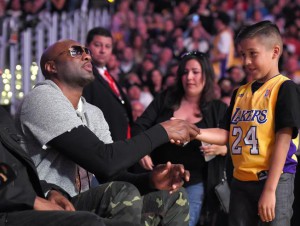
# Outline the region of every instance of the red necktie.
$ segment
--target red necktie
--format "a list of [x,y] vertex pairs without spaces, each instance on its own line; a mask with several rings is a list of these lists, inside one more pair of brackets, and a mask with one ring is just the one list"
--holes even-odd
[[120,97],[120,93],[118,88],[115,82],[112,77],[106,69],[104,72],[104,74],[111,89],[118,97]]
[[[106,69],[104,72],[104,74],[111,89],[120,99],[121,97],[121,96],[118,88],[115,82],[112,77]],[[131,136],[131,129],[129,124],[128,123],[127,132],[127,138],[129,139]]]

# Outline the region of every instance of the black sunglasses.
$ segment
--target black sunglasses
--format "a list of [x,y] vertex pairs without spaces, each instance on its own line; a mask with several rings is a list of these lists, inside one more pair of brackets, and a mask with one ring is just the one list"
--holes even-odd
[[201,52],[197,51],[189,51],[191,52],[187,52],[181,55],[181,59],[182,59],[188,56],[191,56],[200,57],[198,58],[202,57],[206,57],[206,53]]
[[66,52],[72,57],[76,58],[78,57],[82,57],[83,53],[84,53],[91,56],[91,51],[87,48],[83,46],[75,45],[73,46],[72,46],[67,50],[60,52],[56,57],[60,56],[61,55]]

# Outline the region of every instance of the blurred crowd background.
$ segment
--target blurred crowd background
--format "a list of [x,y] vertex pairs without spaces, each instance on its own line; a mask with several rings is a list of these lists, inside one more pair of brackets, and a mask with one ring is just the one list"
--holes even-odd
[[[174,84],[176,80],[178,62],[184,53],[194,51],[199,51],[207,54],[214,65],[215,75],[215,97],[229,104],[232,92],[235,88],[253,79],[245,74],[234,44],[235,36],[244,25],[255,23],[264,20],[269,20],[277,24],[281,32],[284,43],[284,47],[279,67],[282,74],[287,76],[300,85],[300,0],[153,0],[0,0],[0,88],[1,92],[0,104],[6,106],[13,115],[17,99],[21,100],[26,94],[42,76],[39,67],[39,58],[44,48],[61,38],[71,38],[84,44],[87,31],[96,25],[100,25],[111,30],[114,40],[114,47],[113,54],[107,66],[109,72],[122,87],[130,100],[134,119],[140,116],[156,95]],[[62,31],[61,26],[56,26],[57,31],[51,30],[53,25],[66,21],[71,17],[74,22],[64,23],[68,30]],[[47,32],[39,33],[38,27],[42,24],[44,30],[48,28]],[[299,211],[299,195],[294,210]],[[294,190],[299,189],[299,181]],[[68,32],[76,34],[68,36]],[[96,13],[90,15],[91,10]],[[80,24],[75,28],[73,24]],[[57,32],[53,38],[53,31]],[[31,57],[27,57],[30,51]],[[97,14],[97,10],[102,12]]]
[[[39,22],[41,14],[49,13],[71,13],[77,10],[87,12],[92,9],[106,9],[110,16],[106,27],[110,29],[114,38],[114,53],[108,65],[108,69],[113,77],[120,83],[134,104],[133,111],[135,116],[140,114],[151,101],[156,94],[174,84],[176,77],[177,63],[183,53],[190,51],[199,51],[208,54],[213,63],[222,63],[225,59],[226,64],[219,68],[215,67],[215,96],[228,104],[233,90],[239,85],[251,80],[245,74],[239,60],[236,49],[232,45],[236,34],[242,26],[263,20],[269,20],[275,22],[280,29],[284,42],[284,51],[280,63],[281,72],[299,84],[300,78],[299,58],[300,52],[300,0],[229,0],[225,1],[217,0],[162,0],[158,1],[152,0],[82,0],[0,0],[0,10],[1,26],[4,19],[8,17],[18,18],[17,31],[10,30],[9,42],[18,42],[18,31],[24,30],[28,27],[34,27]],[[220,38],[220,34],[226,29],[227,34],[226,38]],[[218,48],[223,48],[224,55],[215,53]],[[0,68],[2,74],[5,68]]]

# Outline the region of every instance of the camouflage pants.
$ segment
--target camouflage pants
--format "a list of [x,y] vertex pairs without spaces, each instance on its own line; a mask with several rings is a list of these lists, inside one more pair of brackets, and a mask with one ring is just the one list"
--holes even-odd
[[122,182],[112,182],[91,189],[71,199],[76,211],[37,211],[30,209],[29,210],[17,211],[6,213],[0,213],[0,226],[47,226],[140,226],[142,205],[142,199],[139,192],[136,187],[128,183]]
[[153,192],[146,194],[143,198],[142,223],[143,225],[148,226],[155,226],[159,225],[168,226],[187,226],[189,223],[189,205],[188,201],[187,194],[183,187],[176,192],[170,195],[168,191],[161,191]]
[[164,225],[171,226],[188,226],[189,212],[187,197],[184,188],[171,195],[165,191],[159,191],[150,193],[141,198],[139,192],[135,186],[125,182],[112,182],[90,189],[90,190],[72,198],[71,201],[75,207],[76,211],[40,211],[30,210],[18,211],[7,213],[0,213],[0,226],[52,226],[136,226],[140,225],[151,226]]
[[124,225],[125,222],[132,223],[129,225],[140,225],[142,205],[142,199],[139,192],[137,188],[129,183],[125,182],[111,182],[100,185],[74,197],[71,201],[77,210],[81,210],[93,212],[102,218],[106,225]]
[[[141,225],[150,226],[187,226],[189,222],[189,205],[187,195],[185,189],[183,188],[172,194],[167,191],[158,191],[149,193],[141,197],[137,189],[131,184],[124,182],[110,182],[89,190],[89,191],[78,196],[79,199],[82,195],[90,197],[82,197],[86,200],[90,200],[96,203],[87,203],[87,205],[82,208],[86,210],[88,206],[92,207],[91,211],[102,217],[107,225],[121,225],[123,221],[131,222],[131,225],[137,224],[141,221]],[[81,207],[72,200],[77,210]]]

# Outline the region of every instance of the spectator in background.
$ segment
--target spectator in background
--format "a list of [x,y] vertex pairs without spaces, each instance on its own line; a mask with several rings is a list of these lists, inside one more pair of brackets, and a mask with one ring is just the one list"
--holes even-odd
[[142,83],[145,84],[147,83],[148,77],[149,72],[155,68],[155,63],[151,56],[149,55],[147,56],[146,56],[144,60],[139,66],[137,73]]
[[233,89],[235,89],[239,87],[239,86],[247,83],[246,78],[246,76],[244,70],[239,66],[231,66],[227,71],[227,76],[233,83]]
[[234,10],[233,8],[232,19],[230,25],[235,35],[234,36],[238,33],[241,28],[245,25],[246,21],[246,13],[244,9],[244,4],[243,0],[239,0],[235,5]]
[[139,77],[136,73],[132,72],[133,73],[129,73],[126,77],[125,80],[124,84],[125,82],[125,87],[132,84],[136,83],[137,84],[142,85],[142,82]]
[[131,45],[133,49],[134,61],[138,64],[142,63],[145,57],[146,53],[146,48],[145,41],[141,35],[137,33],[134,33],[132,39]]
[[[184,55],[179,63],[177,74],[177,80],[175,86],[157,95],[151,104],[137,120],[133,128],[133,134],[137,134],[157,123],[173,117],[183,119],[198,126],[200,128],[217,127],[227,108],[225,104],[217,100],[213,100],[214,92],[213,94],[214,77],[213,70],[208,58],[205,54],[198,52],[189,52]],[[191,178],[190,182],[184,185],[187,190],[190,202],[190,226],[195,226],[198,222],[204,197],[206,201],[205,215],[210,215],[208,221],[212,221],[213,218],[217,218],[217,213],[219,213],[220,205],[214,192],[214,188],[220,181],[223,176],[223,172],[225,161],[224,155],[227,153],[227,146],[214,146],[206,147],[200,151],[201,142],[190,142],[186,146],[182,147],[175,146],[170,143],[161,146],[154,150],[151,156],[145,156],[140,162],[145,169],[152,170],[153,166],[170,161],[183,164],[191,173]],[[218,156],[206,163],[203,155],[216,155]],[[223,219],[223,225],[226,225]]]
[[128,97],[131,102],[134,101],[139,101],[142,105],[143,103],[144,108],[148,107],[148,105],[152,102],[153,98],[153,96],[148,92],[143,91],[141,85],[140,85],[137,83],[132,83],[134,84],[129,84],[127,87],[127,93]]
[[176,75],[172,74],[168,74],[168,75],[164,77],[163,82],[163,90],[169,89],[170,88],[176,84]]
[[157,64],[157,68],[161,71],[162,75],[165,76],[167,72],[168,67],[172,64],[173,60],[173,53],[171,48],[167,47],[163,47],[161,52],[159,53],[159,57],[156,63]]
[[286,24],[285,29],[285,34],[283,38],[284,40],[284,42],[287,48],[287,51],[291,53],[291,54],[295,54],[296,56],[300,56],[300,39],[299,41],[300,35],[299,31],[300,29],[300,10],[299,12],[299,16],[298,21],[299,19],[298,26],[296,23]]
[[112,33],[116,40],[123,39],[127,41],[129,40],[129,33],[130,29],[134,29],[135,27],[134,20],[133,20],[135,17],[133,12],[130,8],[130,0],[121,0],[117,6],[117,10],[114,15],[113,13],[112,22]]
[[159,58],[162,51],[163,47],[161,42],[155,39],[152,39],[152,40],[149,45],[149,54],[150,54],[153,61],[157,64],[157,62],[158,62],[160,58]]
[[137,118],[141,116],[145,109],[144,105],[139,101],[137,100],[134,100],[132,101],[131,102],[132,111],[133,119],[135,122]]
[[221,90],[221,97],[226,96],[231,96],[233,91],[234,85],[233,81],[229,78],[226,77],[222,78],[218,81],[218,84]]
[[283,68],[283,74],[287,76],[296,83],[299,84],[300,84],[300,69],[299,56],[295,55],[287,55],[287,56],[284,63]]
[[23,10],[28,14],[32,14],[32,15],[36,14],[44,9],[45,9],[46,4],[46,0],[28,0],[30,1],[25,1],[21,4],[23,4]]
[[188,51],[187,50],[184,44],[184,38],[181,36],[177,36],[175,39],[173,50],[173,58],[176,58],[174,59],[179,60],[184,53]]
[[120,68],[122,72],[122,74],[126,75],[127,74],[131,72],[136,72],[137,68],[137,64],[136,66],[133,50],[133,48],[129,46],[126,46],[123,51],[120,60]]
[[12,0],[7,3],[9,4],[6,4],[6,8],[7,12],[6,10],[7,15],[10,15],[14,17],[20,16],[22,13],[22,5],[20,1],[21,0]]
[[210,47],[208,40],[207,40],[202,37],[201,30],[203,30],[202,26],[198,26],[200,25],[196,26],[191,29],[189,37],[184,40],[184,46],[186,47],[187,51],[197,51],[206,53],[209,51]]
[[259,11],[259,15],[263,18],[269,14],[269,13],[264,1],[256,0],[250,0],[248,3],[248,8],[247,6],[246,14],[247,20],[251,19],[255,13],[256,9],[257,10]]
[[148,3],[148,0],[137,0],[136,2],[135,0],[134,9],[135,9],[134,12],[136,17],[142,17],[146,16]]
[[157,97],[155,96],[160,93],[163,89],[163,76],[162,72],[158,69],[152,69],[148,74],[148,80],[147,84],[151,93],[153,97]]
[[173,33],[175,29],[175,27],[174,22],[172,17],[168,16],[169,17],[165,17],[164,21],[164,25],[163,30],[161,36],[163,37],[159,40],[161,40],[164,46],[167,46],[171,48],[173,47]]
[[127,45],[125,39],[121,38],[121,40],[119,37],[115,36],[112,38],[114,38],[113,41],[114,47],[113,51],[115,55],[116,55],[119,60],[122,58],[123,52]]
[[111,56],[107,64],[107,68],[111,75],[116,81],[121,83],[121,85],[123,81],[125,76],[120,69],[120,62],[115,54],[111,54]]
[[138,18],[138,20],[136,22],[136,27],[135,29],[139,35],[144,39],[142,40],[149,40],[150,36],[148,32],[148,26],[144,18]]
[[[0,0],[0,22],[2,22],[1,20],[3,16],[4,18],[6,11],[6,0]],[[2,32],[2,23],[1,23],[0,29]]]
[[83,94],[87,101],[101,109],[107,122],[108,123],[113,141],[124,140],[122,139],[130,138],[130,129],[132,122],[132,112],[130,103],[126,95],[123,91],[118,82],[113,79],[106,68],[112,54],[113,46],[113,41],[111,33],[106,29],[101,27],[97,27],[90,30],[87,35],[86,42],[87,47],[91,50],[92,54],[93,71],[95,79],[92,83],[85,87]]
[[[66,9],[67,1],[65,0],[50,0],[51,8],[51,12],[59,12],[66,11],[67,7]],[[73,0],[72,3],[74,3]]]
[[215,37],[214,36],[213,44],[211,52],[211,61],[213,62],[213,66],[217,81],[221,78],[225,76],[226,72],[227,69],[233,65],[235,51],[234,46],[233,34],[230,28],[229,29],[230,17],[224,12],[221,11],[217,12],[214,18],[214,24],[217,31],[217,33]]

